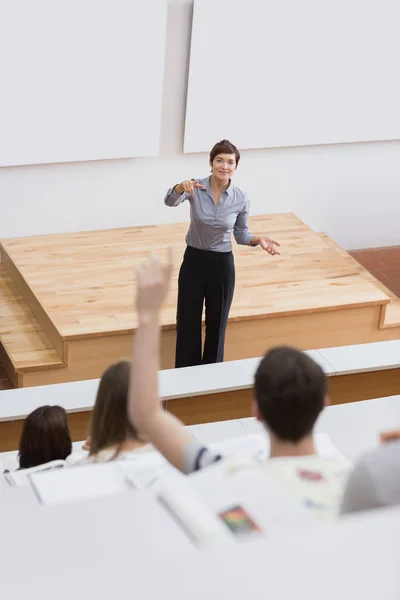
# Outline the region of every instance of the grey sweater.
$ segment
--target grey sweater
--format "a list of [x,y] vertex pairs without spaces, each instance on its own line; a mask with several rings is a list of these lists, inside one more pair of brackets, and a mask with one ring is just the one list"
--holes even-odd
[[389,442],[375,450],[362,456],[351,473],[344,494],[341,509],[341,514],[392,506],[400,504],[400,441]]

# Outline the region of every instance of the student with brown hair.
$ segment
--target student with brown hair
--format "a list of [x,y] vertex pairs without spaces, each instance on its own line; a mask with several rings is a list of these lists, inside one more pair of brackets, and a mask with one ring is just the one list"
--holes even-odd
[[93,411],[89,441],[89,456],[80,462],[84,463],[103,462],[116,459],[124,459],[131,458],[133,453],[147,446],[147,443],[138,438],[137,431],[128,418],[127,409],[130,369],[130,363],[126,361],[119,361],[106,369],[101,378]]
[[67,414],[64,408],[57,406],[43,406],[38,408],[29,414],[24,423],[19,445],[19,461],[20,469],[25,469],[38,466],[56,460],[64,460],[71,454],[72,448],[72,444],[68,427]]
[[[164,202],[171,207],[177,207],[187,199],[190,204],[190,225],[186,240],[187,245],[178,280],[177,332],[175,367],[180,367],[219,362],[223,362],[225,334],[229,312],[233,297],[235,282],[235,271],[231,240],[232,231],[238,245],[259,246],[273,256],[279,253],[276,248],[280,244],[269,237],[258,237],[251,234],[248,229],[249,203],[246,193],[232,183],[232,178],[240,160],[239,150],[230,142],[224,139],[214,145],[210,153],[209,162],[211,169],[211,175],[203,179],[182,181],[167,192]],[[205,307],[206,337],[202,351],[201,322],[204,301]]]

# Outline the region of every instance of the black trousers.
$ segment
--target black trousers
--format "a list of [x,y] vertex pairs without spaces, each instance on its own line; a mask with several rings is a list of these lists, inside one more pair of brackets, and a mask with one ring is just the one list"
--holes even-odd
[[[187,245],[179,275],[178,286],[177,329],[176,357],[175,366],[182,367],[219,362],[223,362],[226,326],[235,286],[235,273],[234,260],[232,252],[224,253],[200,250]],[[206,330],[203,354],[202,352],[202,313],[205,301],[205,316]]]

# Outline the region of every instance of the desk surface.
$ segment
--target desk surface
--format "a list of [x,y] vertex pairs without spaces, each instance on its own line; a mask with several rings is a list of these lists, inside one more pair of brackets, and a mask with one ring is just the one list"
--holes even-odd
[[[400,395],[364,401],[326,407],[317,422],[316,431],[326,433],[340,452],[352,461],[357,459],[360,454],[376,447],[379,443],[379,436],[380,432],[400,427]],[[210,443],[252,433],[265,433],[263,426],[254,418],[244,419],[189,426],[189,429],[198,440],[204,443]]]
[[18,522],[9,518],[2,523],[0,558],[3,575],[0,579],[0,596],[9,600],[23,600],[32,596],[42,600],[82,598],[95,598],[99,600],[132,596],[147,600],[166,598],[199,600],[229,598],[233,600],[249,597],[255,600],[264,599],[266,595],[284,600],[299,596],[312,600],[347,598],[398,600],[400,511],[385,511],[379,514],[346,518],[339,523],[310,527],[303,531],[268,536],[241,544],[219,546],[198,551],[192,547],[172,519],[167,518],[159,505],[145,494],[135,495],[131,493],[123,496],[26,512],[18,515]]
[[[347,598],[398,600],[400,561],[397,542],[400,538],[400,511],[358,516],[336,523],[298,532],[233,546],[226,546],[197,552],[182,532],[147,493],[139,494],[129,493],[118,496],[43,508],[39,505],[25,504],[9,510],[0,510],[0,562],[4,576],[0,578],[0,596],[12,600],[24,600],[29,595],[40,596],[41,600],[52,600],[57,589],[57,600],[86,597],[100,600],[125,596],[128,590],[143,600],[153,600],[158,597],[199,600],[227,597],[234,600],[249,596],[257,600],[265,597],[266,589],[274,598],[289,599],[302,592],[310,600],[336,600],[340,597]],[[328,407],[320,418],[317,430],[327,432],[342,453],[352,458],[377,443],[379,431],[400,425],[400,397],[389,397],[358,403]],[[254,418],[189,427],[192,434],[205,443],[258,431],[262,428]],[[24,489],[11,491],[24,493]]]
[[[253,384],[255,371],[261,358],[253,358],[188,368],[167,370],[159,372],[160,396],[162,400],[195,396],[250,388]],[[2,391],[0,393],[0,421],[23,419],[34,409],[44,404],[60,404],[69,412],[79,412],[92,410],[99,383],[97,379],[76,382]],[[307,351],[310,356],[320,364],[328,376],[335,376],[371,370],[400,368],[400,340]]]
[[[181,529],[176,527],[159,503],[149,493],[129,491],[123,494],[79,502],[74,502],[46,507],[36,504],[13,513],[1,511],[0,518],[1,535],[0,550],[0,562],[3,574],[7,573],[7,579],[15,578],[21,580],[27,577],[27,572],[21,573],[21,559],[30,557],[30,570],[40,572],[44,566],[47,573],[65,575],[65,564],[78,569],[85,568],[85,564],[90,562],[90,553],[97,553],[97,560],[110,561],[115,553],[120,556],[132,557],[132,552],[140,553],[141,557],[149,560],[152,554],[167,563],[172,561],[170,550],[188,552],[194,551],[193,546]],[[40,555],[46,555],[46,561],[42,564]],[[22,556],[19,544],[24,546]],[[130,574],[134,579],[134,571]]]

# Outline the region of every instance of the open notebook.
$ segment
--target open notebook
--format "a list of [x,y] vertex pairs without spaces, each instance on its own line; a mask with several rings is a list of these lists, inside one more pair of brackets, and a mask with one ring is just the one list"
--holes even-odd
[[92,498],[121,494],[129,490],[141,491],[146,489],[163,475],[171,479],[176,470],[162,459],[157,453],[152,452],[138,460],[117,460],[101,463],[71,466],[58,471],[49,471],[31,474],[29,479],[32,486],[40,503],[47,505],[51,505],[84,500]]
[[[44,504],[56,504],[121,493],[129,489],[138,491],[148,489],[158,489],[158,482],[171,482],[174,486],[179,484],[179,472],[169,464],[159,452],[152,450],[135,454],[130,460],[112,461],[105,463],[69,466],[63,469],[49,470],[23,475],[24,471],[16,472],[23,476],[24,482],[31,484],[40,502]],[[214,450],[228,458],[252,459],[262,463],[269,455],[269,445],[268,436],[261,434],[250,434],[208,445]],[[324,456],[341,456],[326,434],[316,434],[316,443],[319,453]]]
[[32,476],[36,474],[41,473],[54,472],[54,470],[64,469],[67,463],[63,460],[55,460],[45,464],[30,468],[26,469],[16,470],[4,473],[4,477],[8,484],[12,487],[20,487],[29,484]]

